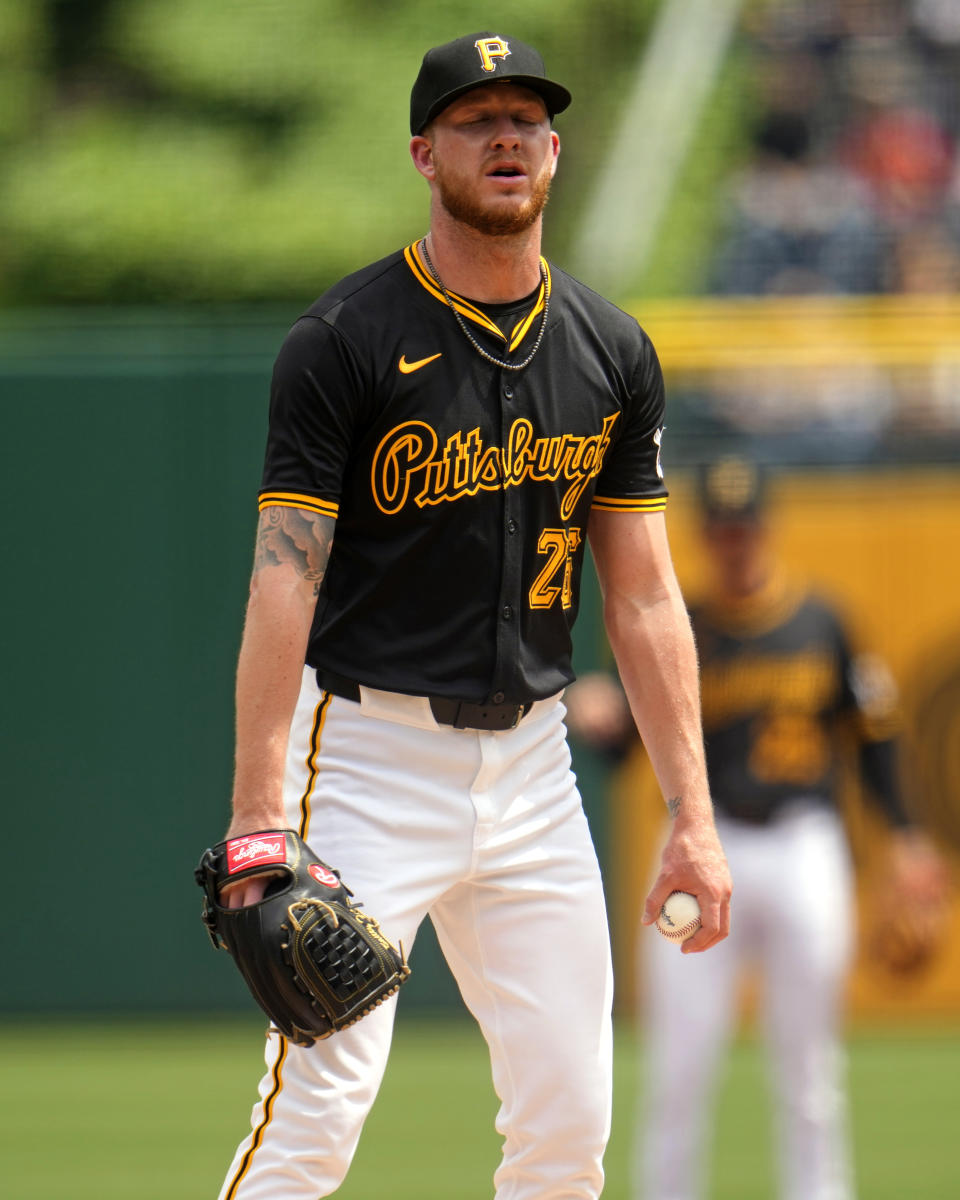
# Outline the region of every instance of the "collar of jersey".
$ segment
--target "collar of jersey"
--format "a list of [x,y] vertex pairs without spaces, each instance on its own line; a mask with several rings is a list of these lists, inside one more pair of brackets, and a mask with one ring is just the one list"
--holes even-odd
[[[544,307],[553,285],[549,264],[542,256],[540,262],[544,276],[531,309],[513,328],[508,338],[500,329],[480,308],[448,289],[448,294],[454,307],[462,316],[478,325],[498,340],[508,345],[509,351],[513,351],[520,345]],[[432,296],[443,304],[447,303],[443,293],[420,256],[418,242],[405,248],[404,256],[415,278]]]

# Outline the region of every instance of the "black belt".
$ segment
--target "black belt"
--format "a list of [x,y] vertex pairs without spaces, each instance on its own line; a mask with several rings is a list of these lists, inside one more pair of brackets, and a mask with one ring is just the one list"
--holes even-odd
[[[496,730],[507,730],[515,727],[532,706],[532,702],[525,704],[478,704],[437,696],[425,696],[438,723],[461,729]],[[342,698],[357,702],[361,699],[360,685],[356,682],[324,669],[317,669],[316,676],[320,688]]]

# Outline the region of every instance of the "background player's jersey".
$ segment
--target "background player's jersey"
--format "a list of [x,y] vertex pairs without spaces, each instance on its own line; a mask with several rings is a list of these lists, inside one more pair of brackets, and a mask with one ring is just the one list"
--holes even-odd
[[314,304],[289,333],[275,365],[268,446],[259,504],[297,506],[337,518],[334,542],[310,638],[307,662],[373,687],[480,702],[523,703],[553,694],[570,682],[570,630],[576,615],[590,508],[643,513],[662,509],[666,495],[658,460],[664,405],[662,373],[650,341],[633,319],[543,260],[544,282],[524,303],[492,309],[452,297],[474,337],[495,356],[521,362],[535,342],[549,293],[548,321],[541,345],[528,368],[514,372],[489,363],[468,341],[413,245],[345,279]]
[[840,619],[823,600],[794,591],[779,580],[741,607],[722,607],[707,600],[690,611],[701,661],[703,725],[712,795],[718,811],[743,820],[763,823],[792,799],[803,797],[828,805],[835,805],[837,758],[844,733],[857,738],[869,797],[881,805],[892,824],[907,823],[900,802],[893,754],[897,698],[888,676],[874,660],[853,657]]

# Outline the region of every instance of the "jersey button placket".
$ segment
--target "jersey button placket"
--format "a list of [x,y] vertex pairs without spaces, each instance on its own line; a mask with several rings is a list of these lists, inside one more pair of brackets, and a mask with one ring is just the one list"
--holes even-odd
[[[504,380],[501,385],[502,397],[508,402],[513,400],[515,395],[513,386],[509,380]],[[518,529],[518,522],[512,517],[508,517],[506,524],[506,530],[509,535],[515,535]]]
[[[503,495],[503,563],[497,639],[498,651],[493,683],[492,702],[498,704],[503,702],[507,692],[506,684],[510,683],[513,690],[516,686],[517,666],[521,659],[519,642],[521,621],[517,619],[517,599],[521,596],[522,547],[516,535],[519,530],[519,523],[514,515],[519,500],[510,487],[505,487]],[[517,382],[509,372],[501,372],[498,385],[503,445],[508,445],[511,427],[516,417]]]

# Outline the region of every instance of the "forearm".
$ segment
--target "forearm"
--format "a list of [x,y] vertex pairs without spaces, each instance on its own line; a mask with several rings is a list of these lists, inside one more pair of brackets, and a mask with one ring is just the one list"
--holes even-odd
[[299,694],[312,619],[332,544],[334,520],[298,509],[266,508],[258,526],[257,549],[236,679],[236,744],[231,835],[284,824],[282,789],[290,727]]
[[864,741],[859,748],[859,760],[862,777],[866,785],[866,795],[880,811],[890,828],[899,830],[911,828],[912,822],[904,805],[899,781],[898,754],[898,743],[893,737],[879,741]]
[[730,883],[726,861],[717,834],[707,778],[700,715],[698,671],[692,631],[678,588],[668,585],[642,602],[613,599],[606,607],[608,633],[635,720],[672,818],[669,835],[661,855],[660,871],[645,903],[643,921],[648,924],[655,920],[667,895],[676,889],[698,897],[704,927],[684,947],[684,953],[705,949],[728,932]]
[[236,677],[236,744],[231,833],[279,826],[284,824],[282,790],[289,731],[299,692],[313,608],[311,597],[289,579],[257,580],[251,591]]
[[662,854],[660,870],[645,903],[643,922],[651,924],[671,890],[690,892],[701,905],[701,929],[683,945],[683,954],[701,952],[728,934],[731,880],[715,826],[706,773],[700,715],[698,670],[693,635],[670,558],[662,514],[623,519],[619,514],[595,514],[591,522],[591,541],[603,595],[606,628],[635,721],[674,820]]
[[655,597],[642,603],[614,596],[609,597],[604,609],[608,634],[636,724],[672,817],[681,825],[714,821],[706,774],[700,714],[698,667],[692,632],[679,589],[666,584]]

